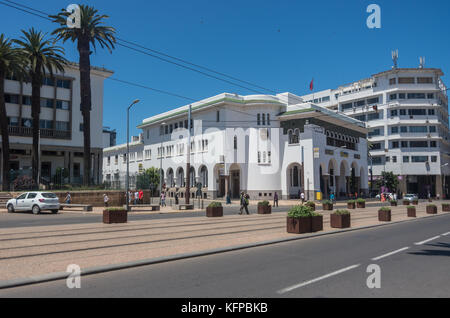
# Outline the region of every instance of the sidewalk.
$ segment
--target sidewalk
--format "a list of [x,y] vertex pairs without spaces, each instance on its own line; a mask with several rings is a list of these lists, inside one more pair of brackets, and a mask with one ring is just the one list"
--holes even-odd
[[[78,264],[82,269],[99,266],[203,251],[240,245],[305,236],[286,233],[286,213],[280,212],[268,215],[229,215],[219,218],[193,217],[182,217],[174,219],[165,219],[138,221],[131,221],[125,224],[86,224],[47,226],[2,229],[0,233],[0,281],[29,277],[57,272],[65,272],[68,264]],[[352,220],[352,228],[381,224],[377,219],[378,207],[369,207],[364,209],[351,210]],[[392,222],[408,219],[405,206],[392,207]],[[323,211],[324,219],[324,231],[318,233],[337,231],[329,226],[330,211]],[[434,217],[425,213],[426,202],[417,205],[417,218]],[[438,215],[443,214],[439,203],[438,208]],[[98,210],[86,213],[100,213]]]

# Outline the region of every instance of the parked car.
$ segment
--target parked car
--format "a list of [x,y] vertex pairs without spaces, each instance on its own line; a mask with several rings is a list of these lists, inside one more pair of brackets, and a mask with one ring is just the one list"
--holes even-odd
[[28,192],[20,194],[17,198],[11,199],[6,203],[6,207],[9,213],[17,211],[31,211],[35,214],[39,214],[41,211],[48,210],[54,214],[58,213],[60,206],[59,200],[56,194],[48,192],[41,192],[37,191],[35,192]]
[[406,194],[403,199],[405,200],[409,200],[410,202],[414,200],[418,200],[418,196],[415,194]]
[[[393,193],[383,193],[385,194],[385,198],[388,199],[391,197],[393,197]],[[381,194],[377,194],[376,197],[376,199],[381,200]]]

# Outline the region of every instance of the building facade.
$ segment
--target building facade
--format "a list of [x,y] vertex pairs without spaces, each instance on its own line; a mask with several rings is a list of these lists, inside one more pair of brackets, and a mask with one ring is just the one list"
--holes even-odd
[[303,100],[313,102],[365,122],[369,131],[368,138],[371,147],[369,159],[369,165],[372,170],[373,182],[372,188],[378,190],[375,184],[383,171],[391,171],[399,177],[399,192],[417,194],[423,198],[429,194],[434,197],[438,194],[449,198],[450,150],[447,89],[442,80],[443,73],[440,69],[418,67],[420,68],[395,68],[349,84],[308,95],[302,96]]
[[[40,136],[40,174],[42,183],[62,183],[81,184],[83,177],[83,119],[80,109],[80,89],[79,70],[77,64],[70,64],[65,67],[64,73],[55,73],[53,78],[47,76],[41,89]],[[10,166],[11,181],[21,175],[31,175],[32,124],[31,113],[31,84],[11,77],[5,80],[5,93],[6,109],[9,122]],[[97,124],[103,121],[103,85],[104,79],[112,75],[111,71],[101,68],[91,67],[91,76],[92,107],[91,114],[91,147],[92,167],[91,174],[93,183],[102,183],[102,161],[103,135],[102,126]],[[0,155],[0,160],[4,159]]]
[[[276,192],[280,198],[298,198],[303,191],[309,199],[327,197],[333,192],[345,198],[351,193],[368,193],[367,139],[367,130],[362,122],[345,115],[311,103],[303,103],[299,97],[289,93],[274,96],[260,95],[243,96],[224,93],[192,104],[192,122],[188,122],[188,105],[146,119],[137,127],[143,130],[140,139],[130,142],[129,162],[131,188],[136,174],[150,167],[161,168],[164,187],[170,198],[177,192],[182,198],[185,192],[186,178],[190,177],[191,197],[215,198],[224,197],[228,192],[232,198],[238,198],[241,191],[248,193],[252,199],[272,199]],[[123,189],[126,170],[126,144],[103,149],[103,180]],[[187,151],[189,151],[190,170],[187,174]],[[188,146],[189,132],[191,141]]]

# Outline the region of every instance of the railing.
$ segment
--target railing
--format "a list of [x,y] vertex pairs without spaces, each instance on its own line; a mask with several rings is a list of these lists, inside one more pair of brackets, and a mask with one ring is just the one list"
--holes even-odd
[[[40,134],[41,138],[65,139],[71,139],[71,131],[66,131],[50,129],[44,129],[40,128]],[[9,126],[8,129],[10,135],[15,136],[28,137],[32,137],[33,135],[33,129],[30,127]]]

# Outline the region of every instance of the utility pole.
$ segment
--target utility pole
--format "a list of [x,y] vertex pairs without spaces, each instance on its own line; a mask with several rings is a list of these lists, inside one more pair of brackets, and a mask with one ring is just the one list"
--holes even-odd
[[126,181],[126,207],[127,213],[129,210],[129,139],[130,141],[129,134],[129,114],[130,108],[141,100],[137,99],[133,101],[133,102],[127,109],[127,143],[126,162],[127,166]]
[[[162,201],[161,195],[162,193],[162,185],[164,178],[163,174],[162,173],[162,168],[163,150],[163,135],[161,135],[160,155],[160,161],[159,180],[159,203],[161,207]],[[160,124],[160,127],[164,127],[162,129],[164,129],[165,122],[164,122]],[[161,130],[161,128],[159,129]]]
[[187,178],[186,182],[186,189],[185,200],[185,204],[189,204],[190,202],[190,157],[191,137],[191,105],[189,105],[188,116],[188,123],[187,127],[188,131],[187,146],[187,152],[186,173]]

